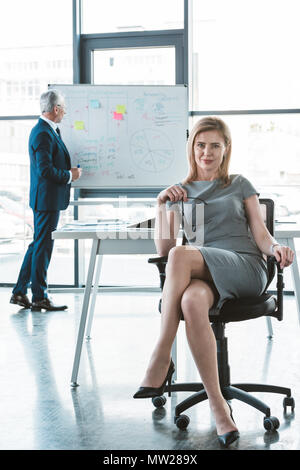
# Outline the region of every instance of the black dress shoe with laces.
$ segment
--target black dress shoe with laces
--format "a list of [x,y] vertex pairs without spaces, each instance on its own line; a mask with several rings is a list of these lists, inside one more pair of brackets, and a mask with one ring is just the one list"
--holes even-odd
[[39,301],[32,302],[31,310],[34,311],[39,311],[43,310],[50,311],[57,311],[64,310],[68,308],[66,305],[57,305],[53,304],[52,300],[48,299],[50,298],[46,298]]
[[24,308],[29,308],[31,307],[31,303],[28,298],[26,294],[12,294],[10,301],[11,304],[15,304],[20,306]]

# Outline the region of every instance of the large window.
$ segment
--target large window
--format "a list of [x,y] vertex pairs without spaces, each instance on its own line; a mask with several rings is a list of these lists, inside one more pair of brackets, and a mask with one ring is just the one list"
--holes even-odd
[[299,80],[300,76],[300,64],[297,59],[300,36],[298,23],[300,10],[299,0],[262,0],[212,0],[208,1],[194,0],[191,13],[193,37],[192,59],[193,63],[193,97],[192,110],[234,110],[299,108],[300,98]]
[[11,0],[5,3],[5,7],[1,13],[0,20],[0,111],[1,115],[32,115],[39,114],[39,98],[41,93],[46,90],[49,83],[72,83],[73,76],[72,63],[73,59],[72,42],[72,0],[52,0],[49,5],[42,1],[32,0],[21,1],[17,0]]
[[[300,33],[297,25],[300,9],[298,0],[274,1],[246,0],[242,2],[235,0],[212,0],[208,2],[193,0],[190,15],[192,31],[190,49],[191,72],[190,77],[190,104],[192,123],[203,115],[212,114],[220,115],[229,125],[232,133],[233,141],[231,173],[244,173],[262,192],[267,192],[274,197],[278,207],[282,206],[282,201],[290,199],[291,218],[299,217],[299,212],[293,203],[300,184],[300,129],[298,124],[300,113],[300,66],[297,60]],[[272,187],[276,187],[277,191],[270,192]]]
[[[111,286],[154,287],[159,287],[159,279],[156,271],[147,261],[150,255],[104,255],[99,284],[103,286]],[[149,218],[155,217],[155,199],[149,200],[133,198],[116,197],[113,199],[103,198],[97,201],[89,199],[89,204],[79,206],[79,216],[81,220],[90,221],[94,221],[98,219],[109,219],[114,218],[124,220],[133,223]],[[79,243],[80,263],[84,269],[86,275],[91,247],[90,239]],[[84,282],[85,278],[83,274],[81,281]]]
[[[32,120],[0,120],[0,247],[0,260],[1,264],[0,277],[0,283],[15,283],[24,253],[33,236],[33,218],[32,211],[29,207],[29,160],[27,148],[28,137],[31,129],[36,122]],[[55,244],[56,253],[54,265],[56,266],[58,275],[53,276],[49,273],[49,281],[55,284],[64,283],[73,283],[73,245],[62,240]],[[72,207],[61,213],[60,224],[70,220],[72,216]]]
[[[39,114],[39,97],[49,83],[70,83],[74,82],[105,84],[189,84],[190,126],[204,114],[218,114],[229,124],[233,138],[231,173],[242,173],[256,185],[263,195],[271,195],[276,201],[277,218],[300,219],[297,202],[300,180],[300,137],[298,124],[300,111],[300,67],[298,58],[299,29],[297,23],[300,11],[299,0],[243,0],[163,0],[112,0],[108,2],[97,0],[53,0],[45,9],[45,2],[36,0],[10,0],[5,6],[0,17],[0,213],[1,217],[0,240],[1,282],[14,282],[25,250],[32,234],[32,215],[28,207],[29,163],[27,147],[29,132]],[[55,244],[55,251],[49,272],[49,283],[73,284],[73,243],[61,241]],[[79,217],[100,216],[115,209],[115,201],[101,201],[101,205],[78,210]],[[141,218],[152,213],[155,200],[131,201]],[[61,215],[61,223],[73,219],[73,206]],[[101,283],[119,282],[108,270]],[[83,21],[73,21],[72,14],[77,7],[77,18]],[[140,269],[145,267],[145,259],[139,259]],[[72,27],[75,41],[72,45]]]
[[175,85],[175,46],[171,47],[164,47],[130,48],[99,50],[95,50],[93,56],[93,84],[124,84],[129,85],[133,84],[137,85],[141,84],[146,85]]
[[178,29],[183,29],[183,12],[184,0],[153,0],[149,1],[133,0],[110,0],[109,2],[96,0],[83,0],[83,34],[114,32],[155,30]]
[[[0,230],[0,283],[15,283],[25,250],[32,239],[33,228],[32,219],[32,212],[29,206],[29,167],[28,140],[31,129],[37,120],[28,117],[38,117],[40,113],[39,104],[40,93],[47,90],[48,83],[72,83],[73,75],[72,24],[72,0],[54,0],[48,5],[41,1],[33,0],[11,0],[5,4],[0,17],[0,215],[1,219]],[[56,253],[51,267],[56,267],[56,276],[49,270],[49,282],[56,284],[73,284],[74,279],[73,260],[73,246],[66,242],[55,244]],[[72,208],[62,213],[61,222],[70,218],[72,214]]]

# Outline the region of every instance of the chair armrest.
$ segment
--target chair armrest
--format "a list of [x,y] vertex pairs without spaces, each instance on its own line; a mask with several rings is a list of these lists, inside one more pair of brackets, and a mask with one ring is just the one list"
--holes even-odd
[[158,257],[150,258],[148,259],[148,263],[151,263],[156,264],[162,262],[167,262],[168,258],[168,256],[161,256],[163,257]]
[[284,288],[283,275],[283,270],[280,266],[280,262],[277,262],[276,258],[274,256],[270,257],[270,261],[276,264],[277,272],[276,294],[277,300],[276,298],[277,308],[276,316],[279,321],[282,321],[283,317],[283,292]]
[[147,263],[155,264],[158,269],[159,273],[160,281],[160,287],[162,291],[164,285],[165,279],[165,270],[168,259],[168,256],[164,256],[160,257],[149,258]]

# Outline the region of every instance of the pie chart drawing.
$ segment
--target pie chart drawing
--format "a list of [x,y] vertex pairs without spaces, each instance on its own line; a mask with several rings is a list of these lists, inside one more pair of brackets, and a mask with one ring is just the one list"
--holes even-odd
[[130,149],[133,161],[136,167],[147,172],[158,173],[167,170],[173,162],[174,156],[174,150],[172,144],[167,136],[163,132],[150,129],[145,129],[137,131],[133,134],[130,140]]

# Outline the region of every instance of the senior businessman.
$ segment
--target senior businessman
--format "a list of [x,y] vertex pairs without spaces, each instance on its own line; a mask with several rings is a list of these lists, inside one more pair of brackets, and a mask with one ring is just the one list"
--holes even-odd
[[[23,261],[16,285],[14,287],[10,303],[37,311],[45,310],[49,311],[66,309],[67,305],[55,305],[47,294],[47,272],[53,249],[53,241],[50,233],[55,230],[57,226],[61,209],[65,210],[69,204],[71,182],[77,180],[81,174],[81,168],[71,168],[71,162],[69,153],[61,137],[58,125],[62,120],[66,111],[64,97],[60,92],[51,89],[40,96],[41,115],[37,123],[33,128],[30,134],[29,141],[30,169],[30,206],[33,211],[34,221],[34,235],[33,240],[29,245]],[[27,289],[31,284],[32,303],[27,296]]]

